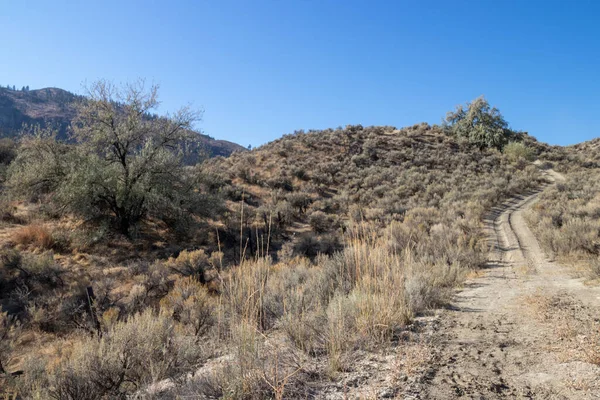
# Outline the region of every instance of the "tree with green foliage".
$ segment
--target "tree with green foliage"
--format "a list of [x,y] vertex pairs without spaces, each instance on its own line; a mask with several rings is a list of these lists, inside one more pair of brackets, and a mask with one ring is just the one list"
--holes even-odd
[[194,121],[199,119],[199,114],[186,107],[167,117],[158,117],[150,113],[158,106],[157,85],[146,90],[143,80],[120,88],[103,80],[91,85],[87,98],[80,103],[77,117],[72,125],[74,144],[59,143],[46,131],[23,140],[18,156],[11,166],[9,173],[9,186],[14,192],[31,195],[50,193],[49,199],[62,210],[90,219],[111,217],[120,232],[129,236],[133,226],[145,217],[152,216],[168,221],[198,208],[200,196],[196,191],[195,182],[191,174],[186,173],[182,161],[185,150],[198,135],[190,130]]
[[495,148],[502,149],[503,147],[515,133],[508,128],[508,124],[497,108],[491,107],[485,98],[482,96],[465,105],[458,105],[454,112],[448,112],[443,124],[449,132],[459,137],[465,138],[471,143],[481,148]]

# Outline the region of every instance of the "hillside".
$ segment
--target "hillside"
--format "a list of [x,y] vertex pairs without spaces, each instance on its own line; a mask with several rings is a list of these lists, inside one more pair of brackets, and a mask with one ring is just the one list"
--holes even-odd
[[28,91],[10,90],[6,88],[0,88],[0,133],[4,136],[14,136],[18,135],[24,124],[30,125],[53,126],[57,128],[61,137],[66,138],[67,130],[71,121],[75,116],[74,104],[79,97],[67,91],[56,88],[48,88]]
[[226,159],[218,158],[205,162],[205,169],[222,178],[221,191],[227,193],[232,201],[240,201],[242,193],[247,204],[246,217],[248,226],[260,225],[259,235],[270,217],[274,244],[293,236],[297,254],[315,254],[320,251],[317,243],[306,249],[308,238],[316,234],[327,248],[330,238],[339,236],[336,232],[350,221],[356,223],[368,221],[383,226],[393,221],[403,221],[413,213],[432,214],[426,218],[449,220],[469,215],[476,220],[487,209],[501,200],[536,184],[536,171],[525,164],[512,163],[498,151],[478,149],[445,133],[440,127],[421,124],[406,128],[349,126],[345,129],[305,132],[289,135],[247,153],[235,154]]
[[596,168],[600,167],[600,138],[596,138],[591,140],[570,146],[565,147],[565,150],[569,152],[573,157],[577,157],[581,165],[587,168]]
[[[30,126],[38,125],[42,127],[54,127],[58,132],[58,137],[66,140],[71,122],[76,114],[75,103],[84,98],[59,88],[48,88],[24,91],[20,90],[12,90],[0,87],[0,137],[13,137],[18,136],[22,129],[24,124]],[[205,153],[211,156],[227,156],[236,151],[245,151],[244,147],[228,141],[215,139],[207,135],[198,134],[199,149],[193,149],[194,154]],[[197,160],[197,156],[188,161],[193,162]]]

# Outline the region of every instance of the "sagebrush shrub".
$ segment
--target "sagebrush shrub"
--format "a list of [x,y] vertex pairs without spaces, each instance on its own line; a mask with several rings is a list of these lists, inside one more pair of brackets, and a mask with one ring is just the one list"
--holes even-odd
[[50,385],[47,391],[50,396],[57,399],[99,399],[107,397],[123,397],[136,391],[151,383],[167,378],[174,378],[190,370],[202,361],[202,350],[193,338],[179,334],[172,318],[163,312],[157,314],[148,309],[142,313],[134,315],[124,322],[116,322],[101,338],[95,337],[83,338],[76,342],[69,357],[62,360],[52,371],[48,371]]
[[207,333],[208,331],[215,322],[216,308],[216,303],[209,293],[207,288],[193,277],[185,277],[177,280],[169,293],[161,299],[160,304],[162,309],[166,312],[171,314],[175,320],[190,328],[191,332],[196,336],[201,336]]
[[534,156],[533,151],[529,148],[522,142],[510,142],[504,147],[503,151],[509,160],[513,162],[522,161],[531,161]]
[[332,222],[324,212],[318,210],[313,212],[309,216],[308,222],[315,233],[322,233],[327,231],[332,228]]
[[206,282],[207,278],[206,274],[208,270],[212,268],[210,261],[204,250],[200,249],[191,251],[184,250],[175,258],[169,258],[166,264],[169,268],[178,273],[185,276],[193,276],[202,282]]

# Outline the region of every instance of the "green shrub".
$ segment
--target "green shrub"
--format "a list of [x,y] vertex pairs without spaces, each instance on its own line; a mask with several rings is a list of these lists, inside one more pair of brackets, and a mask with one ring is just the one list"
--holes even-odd
[[524,161],[532,161],[534,157],[533,151],[529,148],[522,142],[510,142],[504,147],[503,151],[509,160],[513,162]]

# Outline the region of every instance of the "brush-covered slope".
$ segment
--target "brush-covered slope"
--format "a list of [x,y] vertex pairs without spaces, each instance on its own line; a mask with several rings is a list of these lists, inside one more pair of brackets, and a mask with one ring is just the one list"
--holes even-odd
[[[57,130],[59,139],[67,139],[69,128],[76,115],[76,102],[85,98],[58,88],[48,88],[36,90],[12,90],[5,88],[0,88],[0,137],[14,137],[19,135],[25,125],[32,126],[51,127]],[[197,155],[186,160],[193,163],[199,159],[198,154],[212,156],[227,156],[236,151],[243,151],[247,149],[237,144],[223,140],[217,140],[207,135],[198,134],[198,149],[192,149],[192,153]]]
[[565,151],[571,155],[571,158],[574,158],[580,161],[581,166],[585,168],[600,168],[600,138],[596,138],[591,140],[574,145],[565,147]]
[[524,160],[511,161],[500,151],[475,147],[446,133],[441,127],[421,124],[407,128],[350,126],[345,129],[317,131],[288,135],[247,153],[234,154],[228,159],[219,158],[207,161],[205,168],[218,174],[231,185],[224,188],[231,200],[238,201],[243,197],[248,206],[245,217],[264,227],[270,224],[285,237],[306,233],[310,230],[321,235],[346,228],[348,221],[372,221],[384,225],[393,220],[404,221],[408,214],[421,213],[428,214],[431,223],[460,219],[467,215],[478,221],[485,210],[505,198],[537,184],[539,177],[537,169]]

